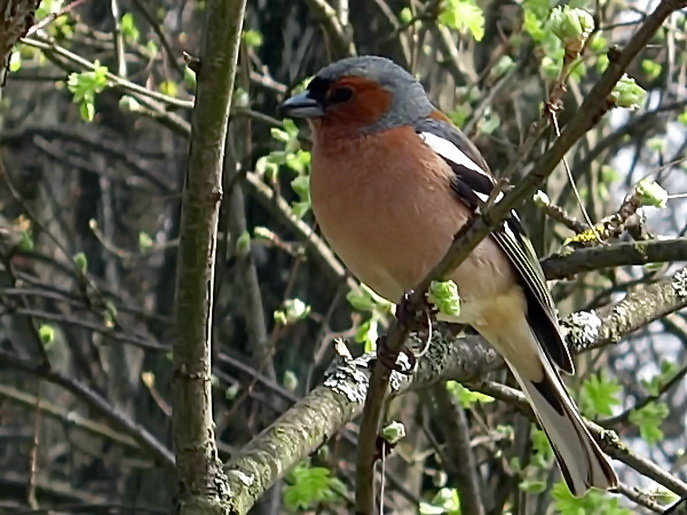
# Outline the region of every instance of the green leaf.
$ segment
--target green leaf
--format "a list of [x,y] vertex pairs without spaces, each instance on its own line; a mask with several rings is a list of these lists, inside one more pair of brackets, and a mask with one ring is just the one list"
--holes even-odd
[[118,103],[119,107],[124,111],[135,112],[140,112],[143,110],[141,105],[135,97],[128,95],[122,95]]
[[291,392],[295,392],[298,387],[299,382],[297,374],[291,370],[285,370],[283,380],[282,382],[285,388]]
[[384,440],[390,444],[395,444],[406,436],[405,427],[403,423],[397,421],[393,421],[384,427],[381,432],[381,435]]
[[481,41],[484,35],[485,18],[482,10],[474,1],[468,0],[449,0],[443,4],[444,7],[438,18],[439,22],[447,26],[460,31],[468,30],[476,41]]
[[247,255],[250,251],[251,243],[251,239],[250,234],[248,230],[244,230],[237,238],[235,244],[235,255],[239,257],[243,257]]
[[501,121],[499,115],[495,112],[488,112],[482,119],[479,124],[480,130],[486,134],[492,134],[496,128],[501,125]]
[[55,14],[61,11],[63,4],[63,0],[43,0],[40,5],[36,11],[36,20],[41,20],[47,16],[51,14]]
[[283,309],[286,319],[286,326],[307,318],[311,311],[311,307],[298,298],[284,300]]
[[79,270],[83,273],[87,272],[88,263],[86,255],[82,252],[79,252],[73,256],[73,260]]
[[120,20],[120,30],[126,41],[133,43],[139,40],[140,32],[136,26],[133,15],[130,13],[125,13]]
[[557,7],[552,11],[549,22],[549,26],[552,31],[563,43],[566,47],[575,49],[577,55],[591,33],[594,27],[594,21],[592,15],[583,9],[576,8],[572,8],[566,5]]
[[22,64],[22,60],[20,51],[16,50],[11,53],[8,67],[10,72],[15,72],[21,69]]
[[268,228],[263,226],[255,226],[254,229],[253,236],[255,240],[271,241],[278,240],[278,238],[274,232]]
[[107,87],[108,83],[107,75],[108,71],[107,67],[103,66],[102,67],[97,59],[94,63],[94,69],[89,71],[78,73],[71,73],[68,78],[67,83],[68,90],[73,93],[73,101],[79,104],[80,116],[86,121],[93,121],[95,114],[95,109],[94,105],[95,95]]
[[313,507],[317,504],[324,502],[333,503],[340,499],[345,492],[345,487],[342,482],[331,476],[328,469],[321,467],[312,467],[302,464],[296,466],[287,476],[288,485],[284,489],[284,502],[287,508],[294,511],[303,511]]
[[373,310],[376,303],[371,294],[370,290],[366,288],[360,288],[358,289],[352,289],[347,293],[346,298],[348,302],[356,311],[365,312],[369,312]]
[[549,441],[544,431],[533,427],[531,434],[532,444],[533,448],[532,463],[539,467],[544,468],[548,467],[553,456],[553,451]]
[[290,138],[288,133],[286,131],[276,127],[272,127],[270,130],[270,134],[272,138],[279,142],[286,143],[288,142]]
[[404,24],[409,24],[411,21],[413,17],[411,10],[407,7],[403,7],[399,13],[399,20]]
[[646,91],[638,85],[634,79],[624,74],[615,86],[609,97],[610,102],[617,107],[626,108],[632,110],[637,109],[641,106],[646,96]]
[[424,515],[444,514],[453,515],[460,515],[461,511],[459,495],[456,489],[448,488],[441,488],[434,496],[430,503],[420,503],[419,512]]
[[376,343],[379,336],[378,328],[379,322],[379,316],[373,312],[370,318],[365,321],[358,327],[354,336],[355,341],[363,344],[365,352],[372,352],[376,347]]
[[641,437],[649,444],[654,444],[660,441],[663,437],[663,433],[660,426],[668,414],[669,410],[666,404],[661,402],[651,402],[639,410],[632,411],[629,417],[630,421],[639,427]]
[[90,122],[94,121],[95,113],[95,107],[92,101],[83,100],[79,106],[79,110],[81,118],[85,121]]
[[470,114],[470,108],[466,105],[460,105],[454,110],[447,114],[455,126],[462,127],[468,118]]
[[642,70],[647,76],[648,80],[654,80],[659,77],[662,71],[662,66],[660,63],[647,59],[642,61],[641,67],[642,65]]
[[107,85],[107,76],[108,70],[106,66],[101,66],[97,59],[94,63],[94,69],[79,73],[71,73],[68,77],[67,85],[69,90],[74,94],[75,101],[79,101],[85,98],[94,98],[95,93],[101,92]]
[[650,395],[658,396],[665,385],[671,380],[679,370],[679,366],[674,362],[663,360],[661,363],[661,369],[659,373],[654,376],[649,380],[641,380],[640,382]]
[[449,316],[458,316],[460,313],[460,299],[456,283],[451,280],[445,281],[432,281],[428,291],[428,297],[430,302],[435,305],[440,312]]
[[117,313],[117,307],[111,299],[105,299],[105,310],[103,318],[104,320],[104,325],[109,328],[113,328],[115,326]]
[[31,229],[29,228],[21,231],[20,238],[18,245],[20,249],[25,252],[30,252],[34,250],[34,243]]
[[310,193],[310,179],[308,175],[299,175],[291,181],[291,186],[300,199],[299,201],[292,204],[293,211],[299,218],[305,215],[309,210],[311,206]]
[[546,35],[544,28],[544,21],[533,11],[525,8],[524,14],[523,25],[525,30],[535,42],[539,42],[543,41]]
[[309,176],[305,175],[299,175],[291,181],[291,185],[293,189],[302,201],[310,201],[310,180]]
[[635,187],[635,193],[639,198],[642,204],[661,208],[666,208],[668,197],[667,191],[660,186],[657,182],[650,179],[651,178],[646,178],[639,181],[639,182]]
[[275,310],[273,313],[273,318],[274,320],[276,325],[281,326],[286,326],[287,324],[287,318],[285,312],[281,310]]
[[584,496],[577,498],[573,496],[564,482],[560,481],[553,486],[552,495],[556,512],[562,515],[585,515],[589,513],[593,513],[597,515],[632,515],[632,511],[628,509],[621,507],[617,497],[612,497],[605,492],[597,490],[589,490]]
[[43,324],[38,328],[38,334],[42,344],[48,349],[54,343],[55,333],[54,329],[51,325]]
[[258,31],[253,29],[247,29],[242,32],[242,38],[245,44],[249,47],[255,48],[260,47],[263,43],[263,38],[262,34]]
[[169,80],[165,80],[159,85],[160,92],[164,94],[175,98],[178,94],[178,85],[173,81]]
[[525,479],[520,482],[519,486],[520,490],[530,493],[535,494],[539,494],[544,492],[547,488],[547,484],[545,481],[537,480],[531,480]]
[[150,249],[153,245],[153,241],[150,235],[143,231],[139,231],[138,243],[139,251],[143,253]]
[[623,389],[614,377],[610,379],[601,374],[594,374],[584,380],[580,394],[580,405],[582,410],[588,417],[593,418],[599,415],[610,416],[613,412],[613,407],[619,405],[618,393]]
[[472,407],[475,403],[490,403],[494,401],[494,398],[480,392],[472,391],[456,381],[450,381],[446,382],[446,388],[461,405],[465,409]]
[[184,69],[184,75],[183,79],[186,86],[191,89],[195,89],[197,83],[196,72],[187,66]]

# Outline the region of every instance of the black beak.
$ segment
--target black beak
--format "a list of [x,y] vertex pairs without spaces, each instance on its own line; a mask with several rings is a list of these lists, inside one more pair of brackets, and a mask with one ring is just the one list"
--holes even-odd
[[324,107],[315,99],[308,96],[309,92],[305,92],[294,96],[288,99],[280,105],[278,109],[282,116],[294,118],[312,118],[321,117],[325,115]]

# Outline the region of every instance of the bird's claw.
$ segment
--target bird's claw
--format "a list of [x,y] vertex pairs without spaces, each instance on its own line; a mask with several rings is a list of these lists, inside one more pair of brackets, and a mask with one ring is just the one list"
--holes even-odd
[[428,301],[426,295],[423,299],[422,305],[416,308],[412,306],[411,299],[414,290],[409,290],[404,292],[402,297],[396,307],[396,317],[400,323],[408,327],[411,332],[421,333],[428,331],[428,324],[431,324],[432,317],[436,312],[436,308]]
[[[411,375],[415,369],[417,360],[414,354],[405,346],[397,352],[388,347],[386,336],[382,334],[377,341],[377,359],[387,368],[404,375]],[[402,352],[406,359],[399,362],[399,357]]]

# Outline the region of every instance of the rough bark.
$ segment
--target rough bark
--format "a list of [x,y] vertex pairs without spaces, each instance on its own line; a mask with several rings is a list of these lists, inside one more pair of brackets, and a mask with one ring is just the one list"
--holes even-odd
[[0,0],[0,87],[4,86],[6,69],[10,55],[15,45],[20,38],[25,35],[34,22],[34,16],[36,10],[40,4],[40,0]]
[[221,181],[227,126],[235,75],[240,35],[246,0],[214,0],[207,3],[207,18],[197,80],[196,102],[193,116],[189,161],[183,196],[178,268],[176,311],[177,334],[174,344],[173,419],[177,469],[179,478],[179,505],[181,513],[226,513],[226,479],[217,455],[212,408],[211,373],[211,338],[214,271],[219,204],[222,196]]

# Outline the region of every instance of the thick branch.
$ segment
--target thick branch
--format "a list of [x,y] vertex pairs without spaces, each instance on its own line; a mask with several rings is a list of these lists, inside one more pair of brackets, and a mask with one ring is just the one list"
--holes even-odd
[[221,181],[225,141],[246,0],[212,0],[206,5],[207,15],[192,125],[189,162],[183,196],[178,265],[176,307],[177,336],[174,344],[173,419],[174,437],[180,488],[180,513],[226,513],[225,499],[226,481],[217,453],[212,412],[211,369],[211,341],[214,271],[219,204],[222,196]]
[[554,254],[542,260],[541,264],[547,279],[559,279],[566,278],[578,273],[612,267],[687,260],[687,237],[672,239],[613,244],[609,246],[602,246],[575,250],[569,253]]
[[568,329],[567,342],[576,353],[618,342],[626,335],[668,314],[681,309],[687,305],[687,268],[682,268],[671,277],[643,287],[634,291],[617,303],[595,310],[575,312],[563,321],[563,325]]
[[35,12],[40,3],[40,0],[0,0],[0,88],[4,85],[5,80],[6,66],[14,46],[21,37],[25,35],[33,23]]

